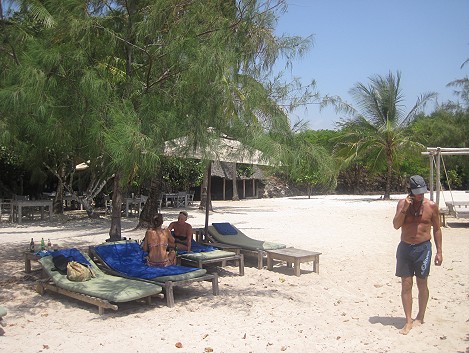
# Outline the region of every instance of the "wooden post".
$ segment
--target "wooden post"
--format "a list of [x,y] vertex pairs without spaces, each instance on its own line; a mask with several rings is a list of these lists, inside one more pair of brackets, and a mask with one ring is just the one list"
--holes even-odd
[[437,149],[437,161],[436,172],[437,176],[436,181],[436,198],[435,202],[439,208],[440,191],[441,187],[440,178],[440,170],[441,154],[441,150],[439,146]]
[[429,155],[430,169],[430,178],[429,182],[430,194],[430,200],[434,201],[434,162],[434,155],[430,153]]

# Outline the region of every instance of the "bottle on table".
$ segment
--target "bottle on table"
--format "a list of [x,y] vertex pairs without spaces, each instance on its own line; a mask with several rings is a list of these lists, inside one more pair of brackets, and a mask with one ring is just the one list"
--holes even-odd
[[35,246],[33,238],[31,238],[30,246],[29,248],[30,252],[34,252],[35,250]]
[[48,251],[52,250],[52,245],[50,239],[48,239],[47,245],[47,249]]
[[45,250],[45,242],[43,237],[41,240],[41,246],[40,244],[41,251]]

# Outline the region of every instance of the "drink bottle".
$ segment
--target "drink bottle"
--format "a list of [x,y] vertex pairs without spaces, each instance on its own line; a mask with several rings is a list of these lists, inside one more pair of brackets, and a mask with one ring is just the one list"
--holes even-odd
[[47,250],[51,251],[50,250],[52,249],[52,245],[50,239],[48,239],[47,246]]
[[35,246],[33,238],[31,238],[30,247],[30,252],[34,252],[35,250]]
[[45,250],[45,245],[44,238],[42,238],[41,241],[41,245],[40,248],[41,246],[41,251]]

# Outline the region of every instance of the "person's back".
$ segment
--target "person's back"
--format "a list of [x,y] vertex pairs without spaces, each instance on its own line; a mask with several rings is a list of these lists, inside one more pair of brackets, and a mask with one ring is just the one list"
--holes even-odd
[[168,253],[168,247],[174,247],[174,239],[171,235],[168,229],[162,229],[161,226],[163,222],[162,214],[158,214],[153,220],[153,227],[148,229],[146,232],[143,247],[144,251],[148,252],[147,264],[150,266],[167,266],[175,264],[175,253],[172,251]]

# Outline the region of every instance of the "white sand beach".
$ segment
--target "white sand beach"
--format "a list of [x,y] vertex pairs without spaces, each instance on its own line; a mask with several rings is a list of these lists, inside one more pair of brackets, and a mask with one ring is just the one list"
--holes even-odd
[[[36,220],[19,225],[5,222],[0,223],[0,305],[7,307],[6,326],[0,340],[0,352],[283,352],[432,352],[469,352],[469,219],[448,218],[448,227],[443,228],[443,265],[439,267],[432,265],[429,280],[430,296],[424,325],[415,328],[406,336],[398,334],[405,321],[400,296],[400,279],[394,276],[396,247],[400,239],[400,232],[393,229],[392,222],[397,202],[403,195],[394,195],[390,201],[379,200],[379,196],[347,195],[319,196],[213,202],[214,210],[210,215],[210,222],[230,222],[252,238],[286,244],[300,249],[321,252],[319,274],[313,272],[311,263],[302,264],[301,277],[294,276],[293,270],[278,262],[272,270],[258,270],[255,259],[246,259],[245,276],[240,277],[236,266],[210,268],[218,271],[220,294],[213,297],[210,284],[205,282],[175,289],[175,308],[168,308],[163,298],[154,298],[150,306],[141,301],[119,305],[119,311],[106,310],[100,317],[96,306],[53,293],[39,295],[35,290],[35,276],[39,276],[39,265],[34,262],[32,275],[25,274],[23,255],[32,236],[38,243],[42,237],[61,247],[87,248],[108,238],[110,219],[91,220],[84,218],[71,220],[55,216],[52,222]],[[122,218],[123,236],[142,240],[145,231],[135,229],[136,218]],[[189,209],[189,222],[195,227],[204,227],[204,212],[194,207]],[[178,209],[164,209],[165,225],[177,218]],[[469,200],[469,193],[454,193],[460,199]],[[417,311],[417,292],[414,285],[414,315]]]

